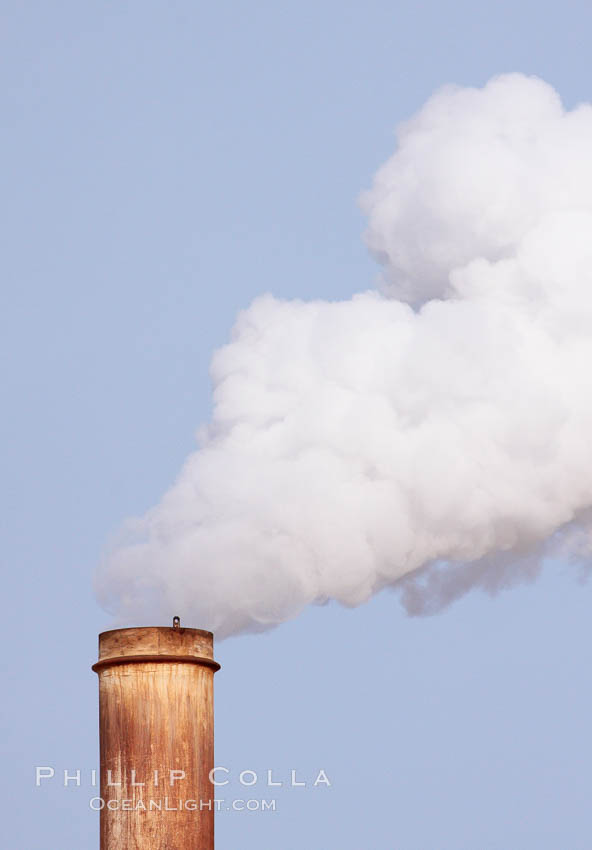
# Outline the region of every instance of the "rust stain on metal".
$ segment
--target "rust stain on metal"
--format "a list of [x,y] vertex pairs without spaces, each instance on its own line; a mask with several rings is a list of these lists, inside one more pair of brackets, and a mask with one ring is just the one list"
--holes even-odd
[[210,632],[183,628],[177,622],[172,628],[137,628],[113,630],[99,635],[99,659],[93,668],[99,675],[101,787],[101,850],[214,850],[214,812],[213,789],[208,777],[214,764],[213,715],[213,674],[220,666],[213,660],[213,636]]

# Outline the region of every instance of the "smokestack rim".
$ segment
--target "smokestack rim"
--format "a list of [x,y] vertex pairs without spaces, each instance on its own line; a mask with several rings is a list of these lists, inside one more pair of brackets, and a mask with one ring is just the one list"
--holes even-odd
[[204,656],[186,655],[140,655],[136,656],[115,656],[108,658],[101,659],[94,664],[91,669],[97,673],[102,669],[106,667],[126,664],[143,663],[177,663],[189,663],[209,667],[215,672],[219,670],[221,665],[213,659]]
[[213,633],[207,630],[178,627],[145,626],[106,630],[98,635],[98,660],[91,668],[96,672],[108,667],[125,664],[184,663],[195,664],[210,668],[215,672],[221,667],[213,658]]
[[214,633],[210,631],[196,628],[180,626],[179,628],[175,629],[169,626],[133,626],[129,627],[119,628],[106,630],[98,634],[99,641],[104,636],[116,633],[117,632],[128,632],[146,630],[164,632],[172,632],[173,630],[178,633],[188,632],[197,634],[207,638],[211,637],[213,642],[214,637]]

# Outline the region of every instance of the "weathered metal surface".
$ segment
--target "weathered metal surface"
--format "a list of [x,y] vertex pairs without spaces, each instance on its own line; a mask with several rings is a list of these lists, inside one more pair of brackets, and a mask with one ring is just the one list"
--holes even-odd
[[138,628],[109,631],[99,635],[99,662],[94,666],[99,676],[101,783],[101,850],[214,850],[214,805],[209,773],[214,766],[213,733],[213,675],[218,666],[213,659],[213,638],[210,632],[182,628],[176,623],[173,628]]
[[102,633],[99,637],[99,660],[106,658],[118,656],[147,654],[148,655],[195,655],[213,658],[213,641],[211,633],[204,630],[184,628],[150,627],[141,628],[136,627],[113,630]]

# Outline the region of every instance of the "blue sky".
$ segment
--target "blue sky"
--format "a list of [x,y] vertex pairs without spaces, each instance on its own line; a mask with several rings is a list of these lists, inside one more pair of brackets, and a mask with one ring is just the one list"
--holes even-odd
[[[98,847],[98,816],[88,809],[89,788],[34,787],[35,764],[90,771],[97,763],[96,633],[110,624],[92,595],[92,574],[104,543],[123,519],[154,504],[176,474],[210,408],[208,365],[211,351],[226,340],[236,312],[262,291],[285,297],[337,299],[373,285],[377,270],[360,240],[364,224],[355,200],[393,148],[393,129],[444,82],[480,85],[495,73],[512,70],[539,75],[555,86],[568,106],[591,98],[588,39],[592,12],[586,3],[465,3],[201,3],[199,2],[3,3],[0,60],[3,173],[2,247],[3,479],[2,497],[4,613],[1,788],[7,848]],[[542,850],[589,848],[591,782],[589,609],[592,591],[575,568],[552,562],[540,580],[492,599],[476,592],[435,618],[409,619],[388,591],[354,612],[334,605],[316,609],[266,635],[232,639],[217,646],[217,761],[232,768],[313,778],[320,767],[331,777],[332,788],[282,789],[276,813],[221,813],[217,823],[219,848],[384,850]],[[251,796],[271,796],[261,783]]]

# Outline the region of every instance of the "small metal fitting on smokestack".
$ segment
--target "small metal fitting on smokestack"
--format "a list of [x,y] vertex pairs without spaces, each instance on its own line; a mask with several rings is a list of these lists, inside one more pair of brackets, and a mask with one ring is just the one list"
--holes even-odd
[[214,766],[213,713],[213,674],[220,666],[213,660],[213,636],[211,632],[181,627],[179,618],[175,616],[172,628],[151,627],[118,629],[99,634],[99,661],[92,667],[99,675],[99,703],[101,790],[100,850],[214,850],[214,807],[210,772]]

